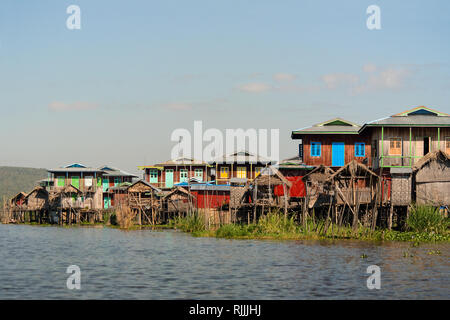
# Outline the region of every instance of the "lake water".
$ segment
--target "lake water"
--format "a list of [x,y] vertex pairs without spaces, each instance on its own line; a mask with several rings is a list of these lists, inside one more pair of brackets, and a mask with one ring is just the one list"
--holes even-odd
[[[210,238],[197,238],[177,231],[124,231],[107,228],[66,228],[0,224],[0,299],[338,299],[448,299],[450,294],[449,265],[450,244],[424,244],[414,248],[408,243],[389,243],[379,244],[356,241],[282,241],[230,240]],[[366,283],[368,276],[366,270],[369,265],[378,265],[381,269],[381,290],[368,290]],[[70,275],[65,272],[69,265],[78,265],[81,270],[81,290],[69,290],[66,286],[67,279]],[[428,254],[432,250],[439,250],[441,254]],[[406,251],[412,256],[404,257]]]

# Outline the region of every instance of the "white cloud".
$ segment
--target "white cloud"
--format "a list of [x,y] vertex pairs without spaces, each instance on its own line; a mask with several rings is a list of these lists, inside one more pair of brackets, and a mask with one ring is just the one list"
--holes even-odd
[[397,89],[404,88],[406,80],[410,77],[412,73],[410,69],[399,67],[392,67],[372,73],[368,78],[366,82],[359,85],[355,88],[355,93],[361,93],[375,90],[386,89],[392,90]]
[[272,88],[271,86],[263,83],[248,83],[246,84],[245,84],[238,86],[238,89],[245,92],[258,93],[265,92],[271,90]]
[[277,81],[291,81],[295,80],[296,76],[294,74],[284,73],[277,73],[273,75],[273,79]]
[[322,79],[328,89],[335,89],[339,87],[358,84],[357,83],[359,82],[359,78],[357,75],[348,73],[333,73],[331,74],[327,74],[323,76],[322,75]]
[[364,74],[360,75],[351,73],[332,73],[324,75],[321,78],[324,83],[326,88],[331,90],[338,89],[347,88],[351,94],[360,94],[366,92],[385,89],[390,90],[398,89],[404,87],[407,79],[411,76],[412,70],[404,66],[393,66],[381,69],[372,64],[367,64],[362,67]]
[[369,63],[363,66],[363,71],[367,73],[372,73],[376,71],[377,70],[376,65],[372,64],[373,63]]
[[188,103],[176,102],[174,103],[169,103],[162,106],[165,108],[165,109],[177,111],[190,110],[192,109],[192,105]]
[[82,102],[66,103],[58,101],[53,101],[55,102],[51,102],[48,106],[49,110],[58,112],[61,111],[76,111],[89,110],[96,109],[99,105],[94,103],[86,102]]

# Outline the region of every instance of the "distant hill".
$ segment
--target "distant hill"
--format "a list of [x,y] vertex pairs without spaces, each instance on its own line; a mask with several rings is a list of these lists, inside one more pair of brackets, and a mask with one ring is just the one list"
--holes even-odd
[[0,208],[3,204],[3,198],[5,197],[9,198],[15,195],[21,191],[26,192],[32,191],[33,187],[37,185],[37,181],[47,177],[47,173],[46,169],[31,168],[17,167],[4,167],[0,166]]

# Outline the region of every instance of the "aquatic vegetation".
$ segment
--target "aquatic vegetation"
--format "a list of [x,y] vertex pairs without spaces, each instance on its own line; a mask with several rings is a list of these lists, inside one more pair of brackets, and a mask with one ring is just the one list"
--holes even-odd
[[175,217],[174,219],[170,220],[169,225],[170,226],[174,228],[179,229],[185,232],[201,232],[206,230],[206,226],[203,219],[201,218],[197,212],[193,212],[193,213],[184,217]]
[[361,225],[354,231],[350,225],[337,225],[332,223],[328,223],[324,220],[315,220],[309,219],[305,226],[299,224],[295,221],[293,216],[289,216],[285,217],[283,213],[277,211],[269,213],[265,216],[261,217],[256,223],[250,224],[242,224],[236,223],[223,225],[209,230],[200,218],[196,215],[177,218],[171,221],[170,226],[174,228],[189,232],[198,237],[212,237],[232,239],[283,239],[290,240],[313,239],[354,239],[372,241],[413,241],[412,246],[416,247],[422,242],[427,242],[450,241],[450,233],[446,230],[439,233],[434,232],[430,233],[425,232],[405,231],[400,231],[381,229],[372,230]]
[[450,225],[449,218],[444,217],[439,211],[438,209],[432,206],[422,205],[415,205],[415,204],[410,207],[410,214],[406,222],[408,229],[415,232],[443,234],[448,229]]

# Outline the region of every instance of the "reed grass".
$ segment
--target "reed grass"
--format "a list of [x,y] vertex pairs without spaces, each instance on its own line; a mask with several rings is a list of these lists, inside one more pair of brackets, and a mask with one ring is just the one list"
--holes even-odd
[[185,232],[189,232],[193,233],[198,232],[202,232],[206,231],[206,226],[203,219],[201,218],[197,212],[195,212],[185,217],[174,217],[176,218],[170,220],[168,225],[176,229],[179,229]]
[[319,239],[352,239],[372,241],[411,241],[415,242],[444,241],[450,241],[450,236],[447,230],[439,229],[439,232],[426,232],[410,231],[404,232],[382,229],[377,229],[373,231],[369,228],[360,225],[355,232],[350,224],[343,225],[329,224],[327,229],[325,220],[315,220],[309,219],[304,227],[295,222],[294,217],[285,217],[281,212],[272,212],[262,217],[255,224],[227,224],[214,229],[208,230],[202,221],[198,216],[193,216],[174,219],[170,225],[176,228],[193,234],[193,236],[210,237],[233,239],[279,239],[290,240]]
[[444,217],[439,211],[439,209],[432,206],[426,205],[419,205],[413,204],[410,208],[410,214],[406,222],[408,230],[415,232],[424,233],[429,233],[442,234],[446,232],[450,225],[449,218]]

